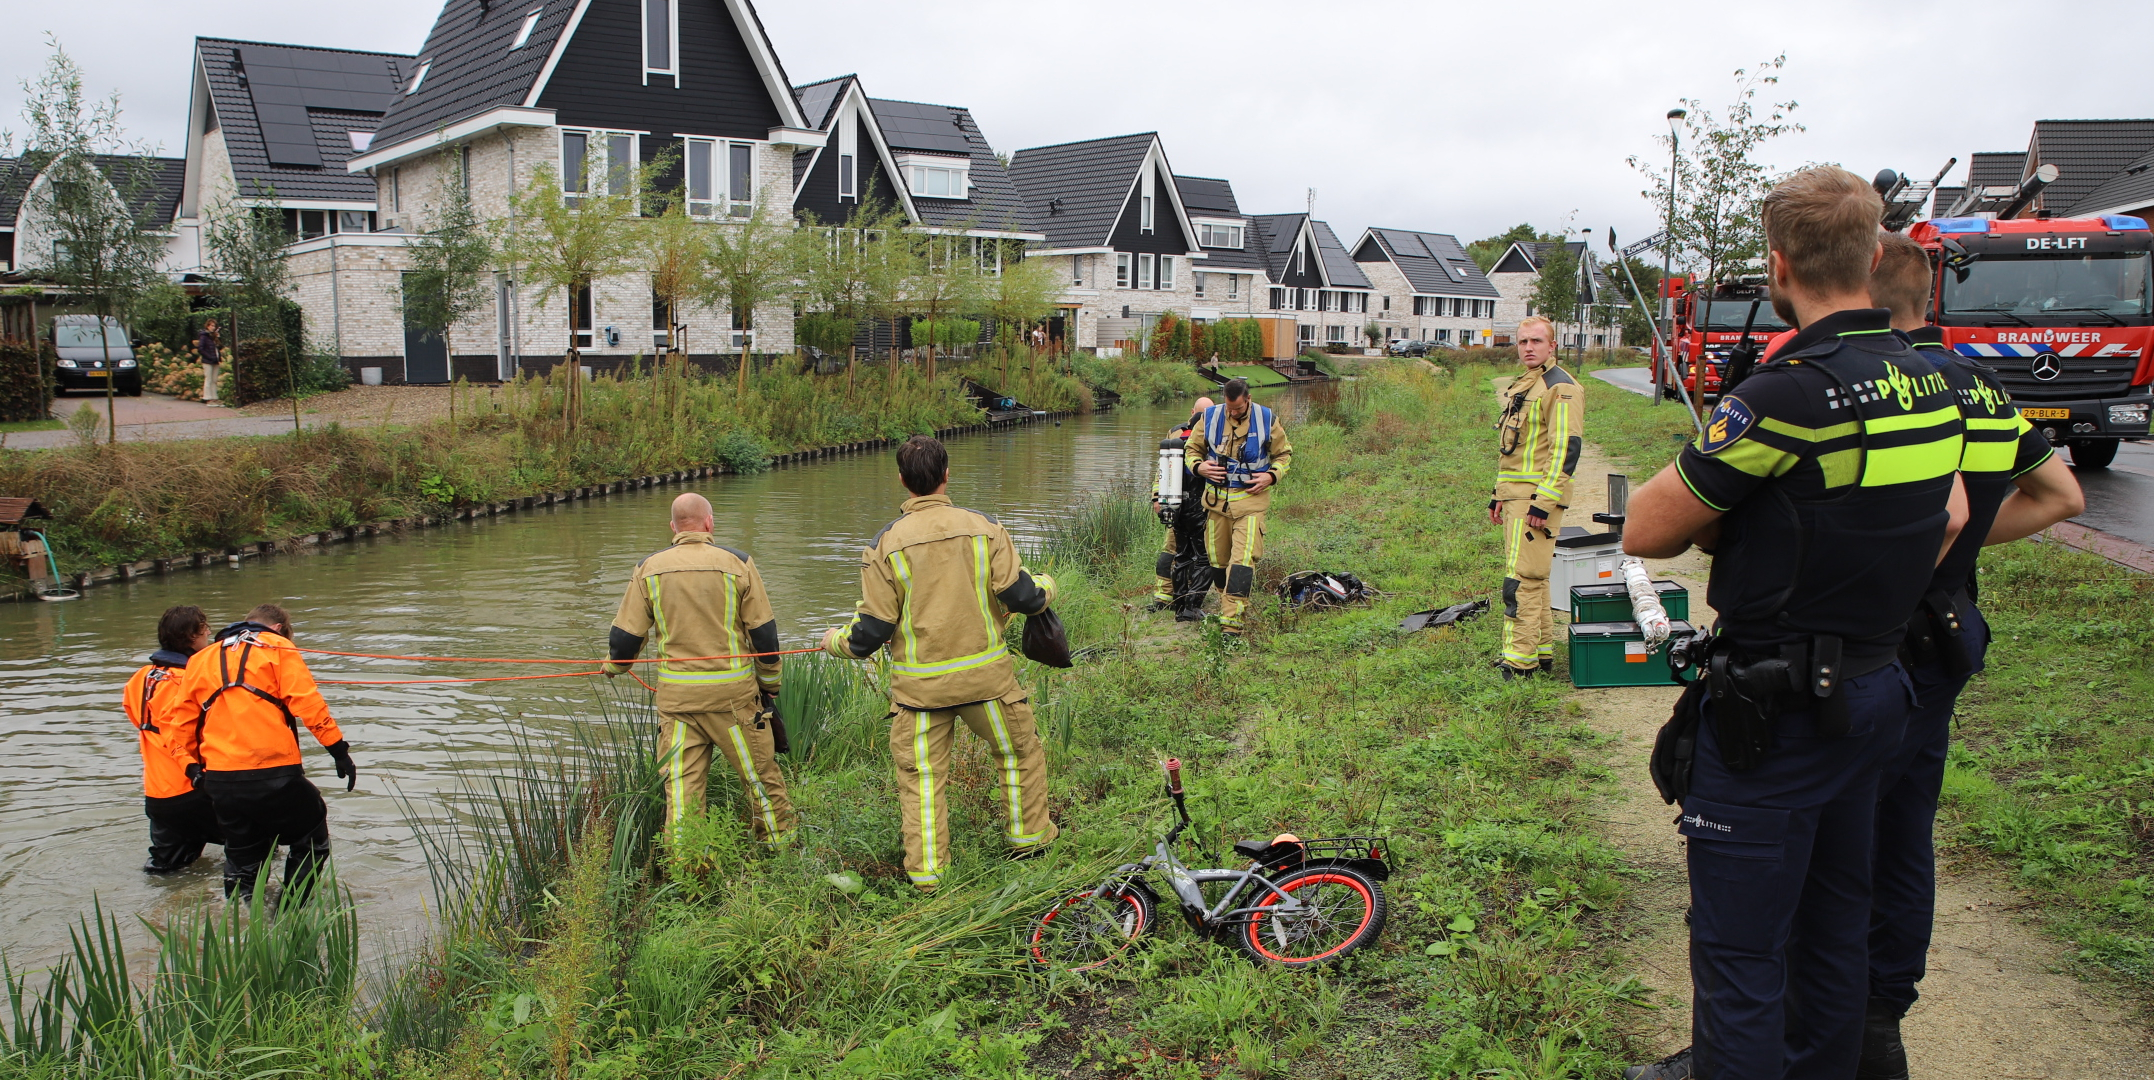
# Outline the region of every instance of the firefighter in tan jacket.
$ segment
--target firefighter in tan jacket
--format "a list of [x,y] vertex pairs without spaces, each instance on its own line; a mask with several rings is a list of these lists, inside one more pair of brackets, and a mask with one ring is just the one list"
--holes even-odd
[[[617,661],[634,660],[654,633],[659,662],[652,665],[657,709],[665,728],[660,750],[665,767],[668,829],[703,806],[714,745],[741,781],[755,837],[773,845],[786,841],[798,823],[776,762],[776,699],[781,687],[780,658],[774,655],[780,646],[773,612],[760,574],[749,555],[713,543],[714,519],[710,503],[697,493],[685,493],[672,503],[672,545],[642,561],[629,583],[610,631],[609,657]],[[628,671],[630,664],[608,664],[608,675]]]
[[1552,670],[1554,659],[1554,628],[1549,589],[1552,560],[1582,446],[1583,388],[1556,363],[1553,324],[1542,316],[1529,316],[1520,323],[1517,347],[1523,370],[1501,396],[1498,476],[1489,505],[1490,521],[1505,529],[1505,628],[1499,669],[1505,679]]
[[1202,501],[1207,512],[1206,543],[1215,586],[1221,590],[1220,627],[1229,637],[1238,639],[1244,628],[1243,616],[1253,587],[1254,566],[1262,553],[1265,518],[1274,485],[1289,472],[1293,450],[1284,430],[1271,409],[1252,402],[1245,379],[1231,379],[1222,387],[1225,402],[1206,409],[1185,444],[1185,460],[1189,468],[1206,480]]
[[890,742],[900,797],[907,873],[916,887],[933,889],[951,865],[947,766],[956,722],[961,720],[992,747],[997,765],[997,796],[1006,825],[1003,841],[1013,858],[1041,853],[1059,834],[1049,815],[1045,756],[1028,702],[1003,635],[1010,613],[1038,614],[1051,604],[1056,586],[1051,578],[1027,573],[1007,532],[992,517],[953,505],[948,496],[948,455],[939,440],[916,435],[896,453],[902,481],[914,497],[902,504],[903,515],[885,527],[863,552],[862,599],[851,621],[824,634],[823,649],[845,659],[864,659],[887,646],[894,711]]

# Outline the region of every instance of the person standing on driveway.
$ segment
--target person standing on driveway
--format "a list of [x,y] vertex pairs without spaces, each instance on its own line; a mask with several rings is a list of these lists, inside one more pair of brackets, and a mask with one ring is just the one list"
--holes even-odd
[[[781,729],[775,701],[782,687],[778,632],[768,595],[756,566],[746,553],[714,543],[714,512],[705,497],[692,492],[678,496],[671,506],[672,545],[640,562],[629,582],[610,631],[609,658],[614,661],[635,660],[649,638],[656,636],[655,703],[666,734],[660,745],[666,776],[668,830],[703,807],[714,745],[741,782],[754,836],[769,845],[789,840],[798,823],[775,757]],[[606,665],[609,677],[631,669],[625,662]]]
[[1046,610],[1056,594],[1053,578],[1027,572],[1007,531],[992,516],[955,506],[948,495],[948,455],[942,443],[928,436],[913,436],[896,453],[901,482],[913,497],[902,503],[902,516],[885,526],[862,552],[862,598],[851,621],[825,632],[821,647],[831,655],[859,661],[887,647],[893,709],[890,745],[899,790],[907,876],[918,889],[936,888],[952,863],[947,767],[956,724],[961,721],[991,746],[996,763],[996,799],[1005,820],[1004,846],[1013,859],[1040,855],[1059,835],[1049,813],[1045,754],[1028,700],[1003,635],[1010,614],[1036,615]]
[[1522,370],[1503,394],[1499,431],[1498,475],[1488,507],[1490,521],[1505,529],[1504,634],[1501,658],[1496,665],[1505,681],[1552,670],[1554,662],[1554,622],[1549,592],[1552,559],[1582,446],[1584,394],[1577,381],[1557,364],[1554,323],[1538,315],[1525,317],[1518,327],[1517,348]]
[[196,348],[203,373],[202,401],[208,405],[220,405],[217,388],[222,356],[217,319],[211,318],[206,320],[196,342]]
[[207,617],[199,607],[185,605],[168,608],[158,623],[159,648],[130,679],[123,695],[123,709],[137,733],[143,767],[145,813],[150,822],[150,849],[143,871],[153,874],[172,874],[196,862],[206,844],[223,844],[211,799],[189,780],[184,765],[167,748],[171,712],[180,695],[179,684],[191,657],[208,646],[210,633]]
[[[1870,297],[1883,203],[1866,181],[1834,166],[1797,171],[1762,202],[1772,295],[1793,307],[1800,331],[1775,357],[1719,400],[1698,440],[1631,497],[1623,549],[1641,558],[1671,558],[1695,544],[1713,554],[1708,600],[1718,616],[1701,691],[1687,691],[1675,724],[1695,706],[1695,748],[1686,778],[1674,785],[1689,873],[1693,1047],[1661,1062],[1626,1070],[1625,1080],[1843,1080],[1854,1075],[1862,1048],[1869,970],[1873,843],[1880,765],[1900,744],[1914,700],[1898,650],[1933,574],[1968,519],[1960,469],[1965,431],[1957,395],[1929,361],[1913,352]],[[1656,749],[1656,777],[1671,757]]]

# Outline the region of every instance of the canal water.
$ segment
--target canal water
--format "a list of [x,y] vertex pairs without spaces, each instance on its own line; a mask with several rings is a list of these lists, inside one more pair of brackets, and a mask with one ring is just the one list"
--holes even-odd
[[[160,878],[141,873],[147,841],[136,740],[120,709],[121,687],[155,645],[155,620],[171,604],[200,604],[220,626],[266,600],[288,607],[300,645],[337,651],[451,656],[566,657],[603,655],[607,627],[635,563],[669,543],[668,504],[681,490],[699,490],[714,502],[720,543],[748,550],[762,569],[788,648],[811,644],[857,601],[859,551],[905,498],[888,452],[594,499],[440,528],[248,561],[242,568],[186,571],[93,589],[76,602],[0,604],[0,908],[0,948],[18,969],[52,963],[66,950],[66,929],[97,899],[127,925],[217,894],[222,868],[215,849],[186,873]],[[309,772],[326,794],[339,877],[358,897],[371,952],[387,936],[416,934],[431,899],[424,862],[406,826],[400,796],[424,812],[456,788],[458,768],[497,754],[510,716],[543,726],[590,712],[597,691],[580,679],[453,686],[324,687],[361,770],[358,791],[345,793],[311,739],[304,740]],[[1023,545],[1038,538],[1085,493],[1120,479],[1149,477],[1162,433],[1185,414],[1182,406],[1131,408],[952,439],[952,495],[960,504],[995,514]],[[317,658],[310,663],[319,678],[385,679],[499,674],[502,669],[430,668],[406,663]]]

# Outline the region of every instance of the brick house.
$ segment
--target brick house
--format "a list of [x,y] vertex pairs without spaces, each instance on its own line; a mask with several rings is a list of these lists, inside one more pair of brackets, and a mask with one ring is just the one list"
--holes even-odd
[[1453,235],[1370,227],[1354,247],[1354,257],[1374,286],[1378,297],[1373,317],[1384,329],[1385,341],[1415,340],[1460,347],[1489,345],[1493,342],[1495,310],[1500,294]]
[[1305,214],[1258,215],[1252,219],[1261,243],[1268,275],[1264,311],[1295,322],[1297,348],[1317,348],[1328,345],[1365,346],[1364,327],[1371,321],[1374,286],[1357,261],[1348,253],[1329,224]]
[[[1489,271],[1488,278],[1499,294],[1494,317],[1495,345],[1509,345],[1513,340],[1520,320],[1531,314],[1545,314],[1556,321],[1560,347],[1604,348],[1620,342],[1620,331],[1597,325],[1581,325],[1571,321],[1574,312],[1536,313],[1531,298],[1539,282],[1542,266],[1554,244],[1549,242],[1515,241]],[[1587,269],[1581,294],[1585,308],[1604,303],[1625,308],[1630,306],[1622,291],[1608,278],[1587,244],[1579,240],[1564,242],[1572,259],[1582,261]]]

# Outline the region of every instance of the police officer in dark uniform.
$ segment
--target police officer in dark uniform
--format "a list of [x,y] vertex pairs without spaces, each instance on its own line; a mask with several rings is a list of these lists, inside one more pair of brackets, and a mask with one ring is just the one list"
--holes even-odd
[[[1934,572],[1904,639],[1900,655],[1910,674],[1917,700],[1898,748],[1885,757],[1878,788],[1869,943],[1869,998],[1857,1080],[1907,1080],[1909,1073],[1898,1025],[1918,995],[1914,986],[1924,976],[1934,914],[1934,819],[1944,771],[1954,702],[1973,674],[1981,670],[1991,634],[1976,602],[1974,570],[1981,546],[2017,538],[2083,511],[2084,498],[2069,469],[2014,406],[1992,370],[1945,347],[1940,329],[1926,324],[1933,272],[1922,246],[1901,234],[1882,235],[1883,254],[1870,288],[1873,303],[1890,311],[1893,327],[1946,381],[1958,401],[1966,431],[1959,473],[1968,504],[1968,523]],[[2021,493],[2010,535],[1990,536],[2002,506],[2016,485]]]
[[1630,1080],[1835,1078],[1851,1076],[1862,1044],[1876,785],[1881,759],[1899,743],[1913,697],[1897,653],[1905,628],[1943,552],[1966,519],[1958,476],[1964,425],[1945,379],[1892,332],[1886,312],[1869,306],[1868,279],[1879,256],[1881,201],[1865,181],[1833,166],[1800,171],[1774,189],[1763,203],[1772,294],[1794,310],[1801,333],[1718,404],[1699,440],[1633,496],[1624,541],[1629,554],[1665,558],[1697,544],[1715,555],[1708,598],[1720,617],[1698,702],[1694,756],[1676,784],[1691,887],[1693,1051],[1625,1073]]

